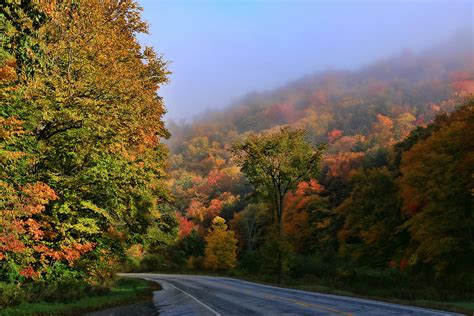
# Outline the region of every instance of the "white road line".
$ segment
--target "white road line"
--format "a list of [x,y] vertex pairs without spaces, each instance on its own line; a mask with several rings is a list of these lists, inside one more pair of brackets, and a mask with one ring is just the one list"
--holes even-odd
[[203,306],[209,310],[217,316],[221,316],[221,314],[216,311],[212,308],[195,297],[189,293],[183,290],[168,282],[167,282],[170,286],[180,291],[186,295],[190,297]]

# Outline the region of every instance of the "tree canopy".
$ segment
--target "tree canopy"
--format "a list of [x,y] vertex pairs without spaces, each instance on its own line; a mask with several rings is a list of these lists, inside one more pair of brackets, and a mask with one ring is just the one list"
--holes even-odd
[[289,128],[283,128],[276,132],[272,132],[260,135],[251,134],[241,143],[234,144],[232,148],[235,162],[240,166],[242,171],[261,195],[267,196],[274,205],[274,216],[279,233],[281,232],[284,206],[284,199],[287,193],[294,189],[301,182],[316,176],[318,165],[321,159],[322,151],[322,147],[316,149],[305,140],[305,132],[302,130],[293,130]]
[[9,1],[0,15],[2,33],[2,49],[0,54],[2,107],[0,137],[1,187],[2,193],[0,243],[0,280],[19,281],[26,279],[47,279],[58,274],[57,269],[70,270],[83,274],[91,283],[107,282],[114,269],[114,263],[120,260],[129,246],[137,243],[152,244],[169,242],[176,233],[177,223],[167,217],[168,190],[164,181],[167,150],[159,141],[169,135],[162,120],[165,110],[162,100],[157,94],[159,87],[167,82],[166,62],[150,48],[141,48],[136,35],[148,31],[141,18],[139,6],[133,1],[111,1]]

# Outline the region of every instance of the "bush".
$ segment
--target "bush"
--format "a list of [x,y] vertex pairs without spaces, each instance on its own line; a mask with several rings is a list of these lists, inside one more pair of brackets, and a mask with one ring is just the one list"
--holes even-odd
[[166,257],[162,254],[154,253],[149,253],[144,256],[140,264],[140,270],[143,271],[149,271],[147,272],[156,271],[167,271],[171,269],[173,269],[172,268],[169,262]]
[[15,284],[0,282],[0,309],[18,304],[23,300],[24,291],[23,290],[19,285]]
[[22,302],[34,302],[45,301],[49,302],[58,301],[65,301],[76,300],[88,295],[97,294],[98,291],[85,281],[69,278],[51,281],[41,280],[34,281],[21,285],[17,284],[0,282],[0,307],[3,308],[16,305]]
[[131,246],[130,246],[125,253],[125,256],[124,261],[122,265],[122,271],[130,272],[139,270],[140,266],[140,263],[143,257],[144,252],[143,250],[143,246],[139,244],[135,244]]
[[[261,250],[261,272],[266,274],[277,275],[280,268],[283,275],[289,271],[289,267],[290,259],[293,255],[291,245],[284,239],[276,235],[276,233],[272,233],[267,239],[264,244]],[[281,268],[279,265],[278,256],[281,256]]]
[[192,255],[186,261],[186,268],[190,270],[198,270],[203,268],[204,266],[203,262],[204,260],[202,256],[200,256],[196,257]]
[[301,255],[293,257],[290,263],[290,275],[294,278],[298,278],[305,275],[312,275],[316,276],[321,277],[328,274],[334,274],[336,266],[333,261],[327,260],[321,256],[317,254],[311,254],[313,255],[303,256]]
[[261,261],[261,254],[257,251],[246,251],[242,256],[239,262],[239,268],[244,271],[250,274],[257,274],[261,269],[262,262]]
[[76,300],[89,294],[93,293],[93,289],[91,285],[84,281],[71,278],[66,278],[53,281],[49,281],[41,280],[29,283],[23,285],[24,292],[23,299],[28,302],[45,301],[51,302],[54,301],[59,301]]

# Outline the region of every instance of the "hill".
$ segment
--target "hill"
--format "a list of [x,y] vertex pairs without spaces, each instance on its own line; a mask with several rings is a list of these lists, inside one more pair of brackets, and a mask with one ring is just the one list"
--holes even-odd
[[[418,53],[404,53],[353,71],[330,70],[305,77],[272,91],[250,94],[225,109],[207,113],[190,124],[170,126],[172,137],[170,144],[172,154],[169,160],[170,186],[179,223],[179,239],[168,254],[174,268],[200,269],[204,267],[206,242],[211,231],[213,219],[219,216],[228,222],[238,241],[238,268],[246,273],[275,276],[283,264],[287,277],[299,279],[309,275],[320,283],[353,290],[362,294],[395,296],[402,298],[453,299],[472,295],[472,269],[467,268],[471,260],[473,223],[471,206],[473,136],[469,132],[473,125],[474,64],[471,49],[457,48]],[[303,181],[284,198],[283,237],[276,238],[272,227],[274,204],[252,186],[241,172],[231,154],[230,147],[252,134],[276,135],[286,126],[305,131],[306,141],[312,145],[325,144],[326,148],[316,178]],[[387,285],[398,282],[399,286],[391,290]],[[438,287],[439,281],[449,285]]]

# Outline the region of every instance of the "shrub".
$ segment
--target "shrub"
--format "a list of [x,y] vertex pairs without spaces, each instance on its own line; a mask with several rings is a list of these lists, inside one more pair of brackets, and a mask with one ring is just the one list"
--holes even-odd
[[203,268],[203,257],[201,256],[195,257],[197,256],[190,256],[186,261],[186,268],[190,270],[198,270]]
[[[292,252],[291,245],[284,238],[278,237],[275,233],[271,233],[265,242],[261,251],[261,272],[267,274],[273,275],[277,275],[280,268],[283,275],[289,272],[289,267],[290,259],[292,256]],[[281,256],[281,265],[279,267],[278,256]]]
[[139,244],[135,244],[131,246],[130,246],[125,253],[125,257],[123,265],[123,270],[128,271],[135,271],[139,269],[141,260],[142,260],[144,254],[143,247],[143,246]]
[[24,292],[22,288],[17,284],[15,284],[0,282],[0,309],[20,303],[23,299]]
[[23,296],[24,300],[29,302],[44,301],[52,302],[53,301],[61,301],[76,300],[93,292],[92,286],[85,281],[71,278],[65,278],[52,281],[40,280],[23,285],[24,294]]
[[167,259],[163,254],[155,253],[147,253],[143,258],[140,264],[140,270],[143,271],[167,271],[171,268],[170,264]]
[[262,264],[261,257],[261,253],[257,251],[246,251],[242,256],[239,262],[239,268],[244,271],[251,274],[255,274],[259,272],[261,269]]
[[298,278],[304,275],[312,275],[321,277],[325,275],[334,273],[336,266],[333,261],[327,259],[318,254],[313,254],[311,255],[303,256],[301,255],[292,257],[290,264],[290,275],[294,278]]
[[45,301],[49,302],[58,301],[65,301],[76,300],[87,295],[96,294],[97,290],[90,285],[86,281],[72,278],[63,278],[65,279],[51,280],[36,280],[20,285],[21,284],[6,283],[0,282],[0,307],[3,308],[16,305],[22,302],[34,302]]

